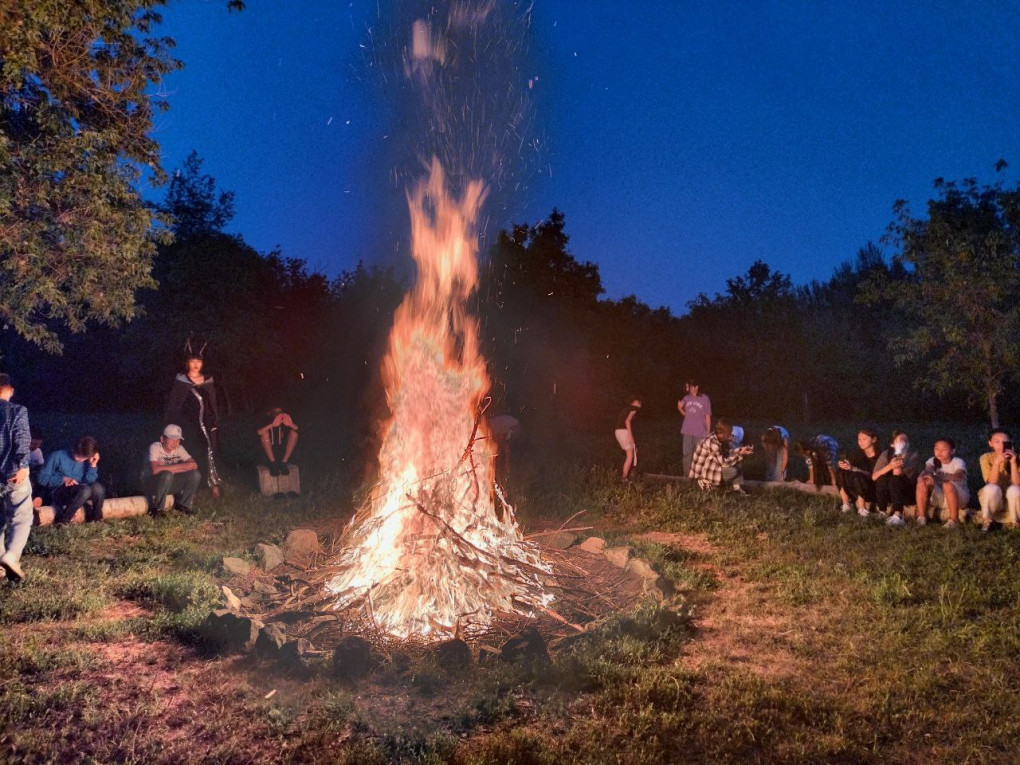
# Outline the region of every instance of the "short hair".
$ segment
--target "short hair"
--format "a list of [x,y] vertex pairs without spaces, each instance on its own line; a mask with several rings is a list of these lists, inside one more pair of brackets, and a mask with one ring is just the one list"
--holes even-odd
[[716,420],[714,431],[717,435],[728,433],[732,433],[732,424],[727,420],[721,417]]
[[81,437],[78,441],[73,450],[75,455],[88,458],[91,458],[98,450],[97,441],[92,437],[87,435]]
[[934,443],[936,444],[940,442],[943,442],[949,445],[950,449],[955,451],[956,447],[954,440],[949,437],[943,436],[935,439]]

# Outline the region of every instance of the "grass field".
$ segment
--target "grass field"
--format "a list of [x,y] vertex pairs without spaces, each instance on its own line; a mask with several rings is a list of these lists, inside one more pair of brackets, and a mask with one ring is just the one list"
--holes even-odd
[[[7,762],[638,763],[681,762],[1016,762],[1020,757],[1020,567],[1020,532],[981,533],[974,525],[950,533],[938,527],[893,529],[836,511],[834,500],[786,492],[748,497],[706,495],[684,485],[640,480],[626,487],[615,481],[617,453],[608,439],[576,444],[574,452],[517,453],[510,487],[528,530],[555,525],[583,510],[577,521],[613,541],[630,543],[677,583],[681,597],[668,607],[649,605],[612,619],[557,653],[551,670],[481,666],[465,675],[448,675],[421,658],[402,669],[388,663],[362,684],[343,684],[324,670],[299,680],[245,657],[216,655],[198,639],[197,624],[219,600],[220,559],[227,554],[251,558],[255,542],[279,542],[291,528],[310,527],[333,534],[349,515],[352,486],[330,476],[307,481],[302,499],[279,503],[259,498],[238,482],[222,503],[204,497],[197,517],[145,518],[69,528],[35,529],[24,562],[29,578],[19,586],[0,586],[0,760]],[[676,472],[675,435],[664,425],[638,433],[647,471]],[[984,440],[976,429],[957,429],[973,471]],[[952,427],[911,430],[917,445]],[[849,430],[829,425],[810,429],[844,438]]]

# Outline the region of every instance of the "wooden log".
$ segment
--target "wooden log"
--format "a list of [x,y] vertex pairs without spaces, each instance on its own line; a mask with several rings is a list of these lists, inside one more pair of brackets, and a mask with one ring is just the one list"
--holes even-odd
[[[109,498],[105,500],[103,510],[103,520],[118,519],[142,516],[148,512],[148,498],[144,496],[129,496],[123,497]],[[51,506],[34,508],[35,520],[37,526],[51,525],[55,517],[55,509]],[[79,509],[70,522],[75,523],[84,523],[84,509]],[[172,509],[174,500],[172,495],[168,495],[164,504],[166,510]]]
[[277,494],[286,494],[291,493],[300,494],[300,474],[299,467],[291,463],[286,463],[289,470],[289,475],[272,476],[267,466],[263,465],[257,465],[260,494],[264,497],[271,497]]
[[745,480],[740,483],[746,489],[786,489],[798,491],[811,494],[820,494],[838,496],[838,489],[830,485],[826,485],[819,487],[812,483],[807,483],[799,481],[767,481]]

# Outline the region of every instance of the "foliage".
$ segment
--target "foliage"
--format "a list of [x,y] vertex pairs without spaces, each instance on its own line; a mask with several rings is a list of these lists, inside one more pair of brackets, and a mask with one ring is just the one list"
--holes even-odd
[[904,200],[895,205],[896,220],[890,227],[890,237],[901,249],[894,261],[907,267],[909,278],[889,280],[888,275],[877,271],[865,286],[864,299],[872,303],[891,301],[912,323],[891,341],[901,361],[923,361],[925,371],[916,382],[940,394],[960,391],[984,406],[994,428],[1000,425],[999,400],[1020,362],[1020,186],[1010,191],[999,185],[979,186],[975,179],[966,179],[960,184],[938,180],[935,185],[939,197],[928,202],[928,218],[914,218]]

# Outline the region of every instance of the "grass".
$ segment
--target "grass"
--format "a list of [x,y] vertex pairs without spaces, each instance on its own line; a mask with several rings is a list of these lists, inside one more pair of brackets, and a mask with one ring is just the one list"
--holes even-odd
[[[669,607],[648,603],[559,645],[551,668],[486,665],[464,675],[449,675],[422,657],[385,663],[368,682],[344,686],[320,668],[301,682],[243,657],[212,657],[195,647],[197,624],[219,600],[219,562],[225,554],[250,558],[257,541],[279,542],[296,526],[339,529],[353,485],[308,481],[301,500],[273,503],[236,484],[221,503],[201,502],[198,517],[145,518],[32,531],[24,584],[0,587],[0,706],[4,711],[0,758],[4,762],[287,762],[412,763],[909,762],[1013,762],[1020,733],[1020,682],[1014,666],[1020,651],[1020,535],[1005,531],[983,536],[973,525],[952,533],[937,527],[893,529],[838,512],[832,499],[786,492],[739,499],[646,479],[624,487],[616,479],[616,452],[594,441],[579,445],[578,453],[520,455],[510,488],[526,529],[557,525],[584,510],[571,525],[590,525],[612,543],[627,543],[677,584],[683,600]],[[649,431],[646,463],[669,473],[673,435],[662,429],[659,449]],[[977,430],[961,438],[974,469],[983,441]],[[675,534],[677,542],[642,540],[644,530]],[[811,429],[845,438],[851,427],[819,426]]]

